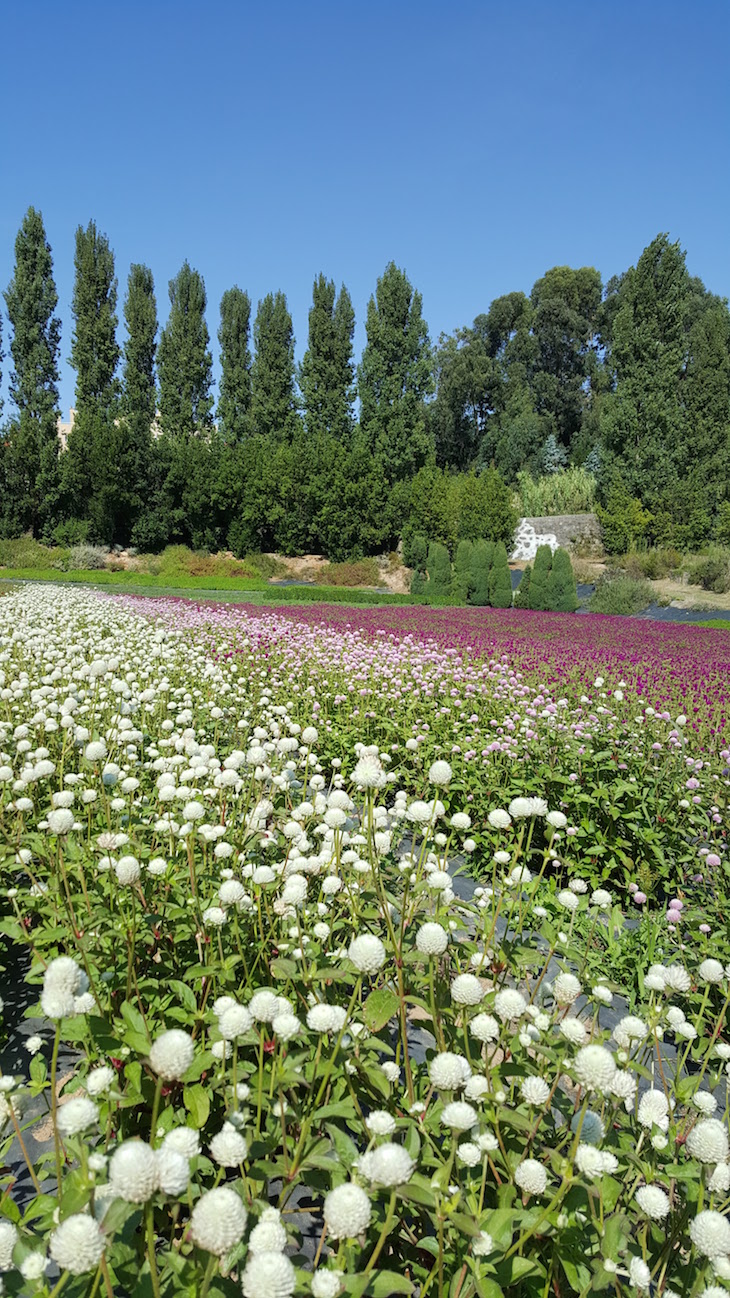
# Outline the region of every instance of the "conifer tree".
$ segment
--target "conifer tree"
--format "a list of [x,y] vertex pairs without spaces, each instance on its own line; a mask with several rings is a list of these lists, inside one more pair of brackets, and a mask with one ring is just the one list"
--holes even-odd
[[360,437],[366,448],[380,460],[390,482],[410,478],[426,461],[433,444],[426,428],[425,399],[433,390],[432,355],[427,326],[422,314],[422,296],[413,288],[404,272],[391,262],[377,283],[375,295],[369,301],[366,320],[366,343],[358,373],[358,387],[360,399]]
[[548,608],[553,611],[568,612],[575,612],[578,607],[578,603],[575,578],[570,557],[567,551],[562,548],[558,548],[553,555],[551,568],[547,585],[548,594],[547,599]]
[[294,381],[294,338],[292,321],[284,293],[267,294],[259,303],[254,326],[255,355],[252,367],[252,392],[250,418],[252,435],[284,442],[291,441],[298,427]]
[[209,350],[210,339],[205,314],[207,299],[203,277],[185,261],[176,277],[169,282],[170,311],[167,323],[161,331],[158,353],[160,392],[160,420],[163,433],[172,437],[187,437],[207,434],[212,426],[212,356]]
[[449,597],[451,586],[451,565],[448,550],[444,545],[433,541],[429,548],[427,564],[428,568],[428,574],[427,595],[434,600],[442,600]]
[[336,298],[334,282],[320,273],[313,285],[313,304],[309,314],[308,347],[300,368],[299,381],[302,397],[306,430],[310,437],[329,435],[341,442],[349,441],[353,422],[354,376],[353,353],[354,313],[347,289],[343,286]]
[[134,264],[130,267],[124,311],[127,334],[124,350],[122,413],[118,435],[118,469],[122,508],[120,512],[121,538],[126,544],[149,495],[152,452],[152,429],[155,418],[157,397],[155,375],[156,338],[158,325],[153,275],[149,268],[141,264]]
[[525,568],[518,588],[515,594],[514,603],[515,607],[526,609],[530,608],[530,590],[532,569],[532,565],[528,563]]
[[546,544],[538,547],[531,575],[529,591],[529,608],[535,610],[547,610],[549,606],[549,592],[548,585],[550,572],[552,565],[552,552],[550,546]]
[[476,606],[488,606],[490,602],[490,573],[494,557],[494,543],[480,538],[473,545],[471,557],[471,574],[470,578],[471,592],[470,602]]
[[252,361],[250,346],[250,325],[251,303],[248,294],[235,285],[223,294],[220,305],[220,324],[218,335],[221,351],[221,371],[220,392],[217,413],[220,433],[227,444],[242,442],[247,435],[252,383],[251,375]]
[[460,603],[466,604],[472,591],[472,569],[473,547],[472,542],[468,540],[461,540],[458,545],[455,553],[451,586],[452,597]]
[[71,516],[90,519],[93,539],[108,542],[113,539],[118,503],[118,488],[115,465],[116,420],[119,413],[119,388],[116,373],[120,352],[116,337],[117,282],[114,269],[114,256],[106,236],[98,231],[92,219],[85,230],[79,226],[76,231],[75,274],[72,310],[75,325],[72,338],[71,363],[76,371],[76,416],[62,463],[62,482]]
[[55,312],[58,300],[54,279],[51,249],[47,240],[41,213],[29,207],[15,241],[15,264],[13,277],[4,295],[11,327],[10,351],[13,366],[10,376],[10,396],[18,412],[18,418],[12,429],[9,454],[16,525],[37,535],[46,532],[55,520],[59,489],[59,448],[57,425],[59,415],[58,368],[61,323]]
[[489,593],[491,606],[495,608],[510,608],[512,604],[512,595],[511,576],[508,561],[507,551],[504,543],[500,541],[495,547],[494,558],[489,577]]

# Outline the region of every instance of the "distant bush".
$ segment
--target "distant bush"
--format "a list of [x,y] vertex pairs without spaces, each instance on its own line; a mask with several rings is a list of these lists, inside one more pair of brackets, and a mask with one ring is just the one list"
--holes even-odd
[[514,597],[514,606],[518,608],[526,609],[530,608],[529,597],[531,581],[532,567],[528,562],[525,568],[519,585]]
[[566,550],[558,548],[552,557],[552,565],[548,580],[548,606],[551,611],[562,612],[575,612],[578,607],[578,603],[575,578],[572,567],[570,557]]
[[601,528],[603,542],[607,552],[612,555],[624,554],[631,549],[646,536],[652,523],[652,515],[644,509],[640,501],[631,495],[622,485],[618,484],[610,491],[604,506],[598,506],[596,511]]
[[511,578],[506,547],[502,541],[495,546],[494,559],[489,576],[489,585],[490,605],[495,608],[512,608],[512,591]]
[[549,609],[549,591],[548,586],[550,571],[552,564],[552,551],[549,545],[540,545],[537,550],[531,576],[529,592],[529,608],[538,611],[545,611]]
[[408,515],[402,530],[405,562],[410,566],[409,560],[412,536],[420,534],[446,545],[453,556],[460,540],[475,540],[486,537],[495,541],[502,540],[509,549],[517,524],[517,516],[512,499],[512,493],[497,470],[489,468],[478,474],[473,472],[458,475],[428,464],[417,473],[410,484],[407,505]]
[[632,577],[637,578],[644,577],[650,580],[658,580],[666,577],[681,566],[682,558],[680,552],[672,547],[651,547],[644,550],[631,550],[618,561],[622,570]]
[[535,480],[529,472],[523,471],[517,474],[517,496],[521,513],[530,517],[591,512],[595,507],[596,478],[583,467],[571,467],[548,473]]
[[84,543],[88,541],[90,525],[88,520],[70,519],[58,525],[54,530],[53,537],[59,546],[67,548]]
[[651,603],[653,594],[652,588],[648,580],[641,578],[637,579],[610,571],[602,576],[589,602],[591,611],[607,614],[620,615],[630,615],[639,612]]
[[494,557],[495,547],[493,541],[479,540],[473,544],[471,559],[471,603],[476,606],[489,606],[489,576]]
[[71,547],[68,566],[70,571],[81,571],[104,569],[107,565],[107,551],[102,548],[84,543]]
[[444,545],[433,541],[429,547],[427,562],[428,578],[426,589],[426,594],[429,599],[436,601],[442,601],[449,598],[451,591],[451,566],[448,549]]
[[68,551],[60,547],[49,547],[28,536],[15,539],[0,540],[0,566],[15,569],[63,567],[68,561]]
[[706,554],[689,557],[685,562],[685,570],[690,583],[717,594],[722,594],[730,590],[730,549],[720,546],[711,546]]
[[472,567],[473,543],[467,540],[463,540],[458,543],[454,560],[451,585],[451,596],[457,602],[463,604],[468,602],[473,586]]
[[323,565],[319,575],[323,583],[327,585],[355,587],[360,586],[376,586],[379,582],[379,569],[375,558],[367,558]]

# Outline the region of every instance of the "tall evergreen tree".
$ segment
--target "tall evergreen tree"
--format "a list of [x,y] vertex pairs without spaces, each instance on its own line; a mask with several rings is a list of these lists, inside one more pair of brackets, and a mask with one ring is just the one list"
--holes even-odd
[[208,433],[212,425],[212,356],[209,350],[210,339],[205,316],[207,301],[203,278],[186,260],[175,278],[169,281],[170,312],[167,323],[161,331],[158,352],[158,366],[160,389],[160,420],[163,433],[174,438]]
[[124,311],[127,335],[124,351],[122,406],[123,417],[120,424],[117,466],[121,488],[126,504],[124,511],[124,541],[128,540],[137,518],[149,496],[152,446],[152,428],[156,411],[155,359],[158,322],[153,275],[149,268],[141,264],[133,264],[130,268]]
[[217,412],[220,433],[227,443],[242,442],[248,430],[248,418],[251,402],[251,377],[250,324],[251,302],[247,293],[235,286],[223,293],[220,306],[220,324],[218,335],[221,351],[221,371],[220,392]]
[[310,438],[326,434],[342,441],[349,440],[353,422],[354,376],[353,354],[354,310],[347,290],[343,285],[337,298],[334,282],[320,273],[313,285],[313,304],[310,310],[308,347],[300,367],[299,382],[302,395],[306,430]]
[[549,419],[559,443],[569,449],[580,429],[590,390],[587,384],[596,368],[598,319],[602,295],[602,282],[599,272],[591,267],[574,268],[557,265],[535,283],[531,294],[533,336],[537,347],[530,381],[537,412]]
[[252,434],[285,442],[291,440],[298,427],[294,379],[294,341],[293,326],[285,295],[279,292],[265,296],[259,303],[254,326],[255,356],[252,367],[252,392],[250,418]]
[[4,295],[12,332],[10,350],[13,366],[10,376],[10,396],[19,413],[12,430],[9,455],[17,524],[37,535],[53,523],[58,501],[59,478],[58,405],[58,363],[61,323],[55,312],[58,300],[53,274],[52,257],[40,212],[31,207],[26,214],[16,239],[14,275]]
[[409,478],[427,460],[433,444],[426,429],[425,400],[433,390],[432,355],[427,326],[422,314],[422,295],[413,289],[405,273],[391,262],[377,283],[375,295],[369,301],[366,320],[366,343],[358,373],[358,386],[361,405],[360,422],[361,440],[368,450],[378,458],[391,482]]
[[114,267],[114,257],[106,236],[98,231],[93,219],[85,230],[79,226],[76,231],[75,274],[72,309],[75,326],[72,338],[71,363],[76,371],[76,416],[62,463],[62,478],[70,512],[78,518],[89,518],[95,539],[110,541],[113,537],[118,502],[115,463],[116,420],[119,412],[119,389],[116,373],[120,352],[116,337],[117,282]]

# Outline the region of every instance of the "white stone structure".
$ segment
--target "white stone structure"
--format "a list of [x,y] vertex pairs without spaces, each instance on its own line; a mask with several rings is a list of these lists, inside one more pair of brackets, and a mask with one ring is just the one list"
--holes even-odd
[[522,561],[531,562],[535,559],[538,547],[542,545],[549,545],[553,554],[559,545],[556,534],[552,532],[537,533],[533,521],[523,517],[519,522],[514,541],[514,547],[509,560],[515,562]]

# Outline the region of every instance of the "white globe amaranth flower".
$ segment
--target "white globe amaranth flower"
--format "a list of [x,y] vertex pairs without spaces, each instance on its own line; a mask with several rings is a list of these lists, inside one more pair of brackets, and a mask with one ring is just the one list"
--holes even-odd
[[372,976],[382,968],[386,960],[386,950],[381,940],[375,934],[362,934],[351,941],[348,951],[348,957],[359,973]]
[[272,1023],[272,1028],[274,1035],[282,1041],[286,1042],[292,1039],[300,1033],[302,1026],[300,1021],[297,1016],[291,1013],[283,1013],[276,1016]]
[[140,863],[134,856],[128,855],[120,858],[114,866],[114,870],[118,883],[123,886],[131,886],[138,882],[140,877],[141,871]]
[[600,910],[606,910],[611,906],[612,900],[611,893],[604,889],[595,889],[591,894],[590,902]]
[[72,1015],[76,1012],[75,999],[88,990],[88,977],[71,957],[61,956],[52,960],[45,970],[43,988],[41,995],[41,1005],[46,1018],[59,1019]]
[[328,1233],[335,1239],[343,1239],[356,1238],[366,1230],[371,1220],[372,1208],[369,1197],[362,1188],[352,1183],[346,1183],[330,1191],[324,1199],[324,1218]]
[[308,1028],[313,1031],[324,1034],[339,1033],[343,1027],[348,1013],[344,1007],[318,1003],[308,1011],[306,1021]]
[[548,804],[544,799],[537,797],[518,797],[511,801],[508,808],[509,815],[514,819],[537,817],[541,818],[546,816],[548,811]]
[[630,1261],[629,1266],[629,1282],[630,1286],[641,1291],[649,1290],[651,1286],[651,1272],[649,1267],[639,1256],[633,1256]]
[[220,928],[224,926],[227,920],[227,911],[222,907],[216,906],[212,906],[205,909],[202,914],[202,923],[205,928]]
[[165,1080],[171,1081],[181,1079],[192,1064],[194,1056],[194,1044],[191,1036],[182,1029],[174,1028],[163,1032],[154,1042],[150,1050],[149,1057],[150,1066],[157,1075]]
[[560,1023],[559,1028],[561,1035],[574,1046],[581,1046],[585,1044],[588,1034],[586,1029],[582,1021],[574,1017],[569,1017],[563,1019]]
[[49,1242],[49,1254],[58,1267],[74,1275],[82,1275],[96,1268],[102,1257],[105,1245],[105,1238],[96,1220],[86,1213],[76,1213],[61,1221],[51,1235]]
[[109,1167],[109,1185],[113,1196],[132,1203],[145,1203],[156,1191],[159,1184],[159,1172],[155,1152],[149,1145],[139,1139],[128,1139],[118,1146],[110,1158]]
[[448,934],[441,924],[434,922],[425,922],[418,930],[416,936],[416,947],[419,952],[429,957],[439,956],[444,953],[448,945]]
[[479,1257],[486,1256],[494,1251],[494,1242],[492,1236],[486,1231],[482,1230],[474,1239],[472,1243],[472,1251],[475,1256]]
[[535,1159],[525,1159],[516,1167],[514,1175],[516,1183],[525,1194],[536,1195],[542,1195],[545,1191],[547,1184],[547,1173],[545,1167]]
[[361,1155],[358,1164],[358,1171],[373,1184],[377,1184],[387,1187],[392,1187],[404,1184],[409,1180],[415,1169],[415,1161],[402,1146],[389,1141]]
[[484,1043],[494,1042],[498,1040],[500,1029],[498,1021],[492,1016],[488,1014],[483,1013],[477,1015],[470,1020],[469,1027],[471,1034],[478,1040]]
[[567,816],[562,812],[558,810],[553,810],[548,812],[545,818],[548,824],[555,829],[559,829],[564,828],[567,824]]
[[290,1298],[296,1287],[296,1273],[290,1260],[281,1251],[255,1252],[248,1257],[241,1281],[244,1298]]
[[433,1086],[440,1090],[454,1090],[461,1089],[466,1083],[471,1075],[471,1068],[467,1061],[464,1057],[451,1052],[442,1052],[432,1058],[428,1066],[429,1078]]
[[478,1122],[478,1115],[472,1105],[464,1101],[453,1101],[444,1106],[440,1119],[442,1124],[456,1131],[463,1131],[471,1128]]
[[210,1153],[213,1160],[223,1167],[234,1167],[243,1162],[247,1155],[248,1149],[247,1142],[231,1123],[225,1122],[221,1130],[211,1139],[209,1146]]
[[413,823],[419,825],[428,824],[431,819],[433,812],[432,804],[417,799],[412,802],[407,809],[406,814],[406,818]]
[[478,1145],[472,1141],[466,1141],[459,1144],[457,1148],[457,1157],[460,1163],[468,1167],[474,1167],[481,1163],[483,1155]]
[[662,1220],[670,1213],[670,1203],[669,1198],[665,1191],[658,1186],[650,1185],[644,1185],[637,1190],[634,1198],[642,1213],[652,1220]]
[[190,1236],[197,1246],[217,1256],[222,1256],[239,1243],[243,1236],[247,1220],[247,1211],[239,1195],[229,1186],[220,1186],[203,1193],[193,1208],[190,1220]]
[[477,1075],[469,1078],[464,1089],[464,1095],[466,1099],[479,1101],[490,1091],[490,1085],[488,1079],[483,1076]]
[[574,1061],[573,1068],[576,1078],[587,1091],[603,1095],[610,1094],[616,1071],[616,1067],[613,1055],[606,1047],[597,1044],[584,1046],[578,1052]]
[[690,1224],[689,1231],[693,1243],[700,1254],[709,1258],[730,1254],[730,1221],[722,1213],[712,1210],[704,1210],[699,1213]]
[[639,1103],[637,1115],[639,1123],[646,1128],[656,1126],[665,1132],[669,1129],[669,1103],[664,1093],[656,1089],[650,1089],[641,1096]]
[[363,788],[383,788],[387,782],[387,776],[381,762],[377,756],[370,754],[361,757],[354,768],[352,778],[354,783]]
[[471,827],[472,821],[468,813],[460,812],[455,812],[451,818],[451,827],[458,832],[465,832]]
[[642,1041],[647,1037],[649,1030],[647,1024],[636,1015],[624,1015],[614,1027],[612,1034],[613,1039],[621,1050],[630,1050],[638,1042]]
[[272,1022],[276,1015],[280,1012],[279,1001],[276,993],[269,989],[259,989],[251,998],[248,1008],[253,1019],[258,1022]]
[[448,762],[444,760],[437,760],[430,766],[428,774],[429,781],[433,786],[440,787],[447,786],[452,778],[453,773],[452,768]]
[[80,1133],[97,1123],[99,1114],[97,1105],[90,1099],[82,1095],[74,1096],[58,1108],[57,1113],[56,1125],[61,1137],[70,1137]]
[[372,1110],[365,1120],[365,1125],[370,1135],[389,1135],[393,1134],[396,1128],[395,1121],[391,1115],[383,1110]]
[[692,1104],[702,1116],[709,1117],[714,1113],[717,1107],[717,1099],[708,1091],[700,1090],[692,1098]]
[[509,1022],[520,1018],[527,1008],[527,1001],[521,992],[516,989],[506,988],[495,995],[494,1008],[497,1015],[503,1022]]
[[87,1092],[90,1096],[97,1096],[102,1094],[110,1088],[115,1080],[116,1074],[113,1068],[105,1065],[101,1065],[91,1070],[86,1079],[85,1084]]
[[286,1231],[281,1221],[281,1215],[276,1208],[269,1207],[264,1209],[258,1224],[254,1227],[249,1236],[248,1245],[250,1252],[256,1253],[273,1252],[283,1252],[287,1244],[287,1238]]
[[666,987],[673,991],[680,993],[685,993],[690,990],[692,983],[691,977],[688,971],[682,966],[678,964],[672,964],[663,968],[663,979]]
[[163,1148],[169,1148],[184,1155],[188,1160],[200,1154],[200,1134],[195,1130],[186,1126],[172,1128],[165,1136],[163,1140]]
[[163,1194],[174,1197],[184,1194],[187,1189],[190,1178],[190,1172],[189,1161],[185,1154],[163,1142],[163,1147],[155,1151],[158,1171],[159,1187]]
[[606,1169],[604,1154],[592,1144],[581,1141],[577,1147],[574,1160],[576,1166],[582,1175],[591,1181],[599,1180]]
[[569,1005],[575,1002],[582,992],[582,986],[578,978],[570,973],[563,972],[557,975],[553,983],[553,996],[559,1006]]
[[320,1268],[312,1275],[311,1286],[312,1298],[337,1298],[341,1291],[344,1277],[344,1273],[338,1270],[331,1270]]
[[14,1224],[5,1218],[0,1218],[0,1273],[11,1269],[13,1265],[12,1254],[19,1237],[18,1231]]
[[44,1253],[40,1251],[33,1251],[25,1255],[25,1256],[19,1264],[19,1270],[24,1279],[34,1281],[40,1279],[46,1272],[48,1265],[48,1261]]
[[557,898],[558,903],[565,909],[572,912],[576,911],[579,906],[579,898],[574,892],[569,889],[563,889],[558,893]]
[[711,1192],[726,1194],[730,1188],[730,1166],[726,1163],[720,1163],[715,1168],[708,1181],[708,1187]]
[[523,1100],[528,1104],[534,1106],[543,1106],[546,1102],[550,1094],[550,1087],[541,1077],[535,1076],[529,1076],[523,1079],[520,1089],[520,1094]]
[[725,977],[725,971],[723,966],[720,961],[712,958],[708,958],[701,963],[698,970],[698,975],[701,980],[711,985],[721,984]]
[[485,991],[479,978],[470,973],[464,973],[456,976],[451,984],[451,997],[454,1004],[467,1005],[477,1005],[484,997]]
[[724,1123],[717,1119],[709,1118],[698,1121],[688,1134],[686,1141],[686,1148],[690,1156],[703,1163],[711,1164],[724,1162],[728,1159],[729,1147],[728,1133]]

